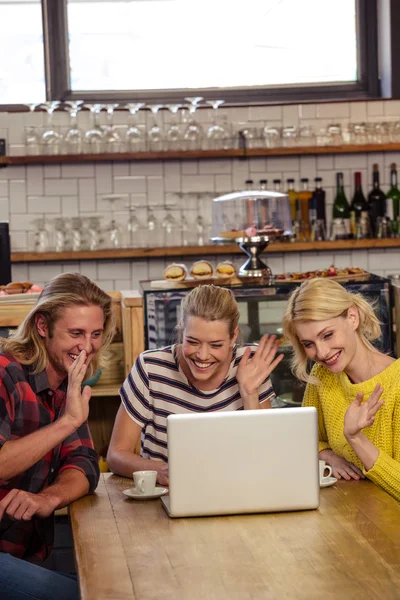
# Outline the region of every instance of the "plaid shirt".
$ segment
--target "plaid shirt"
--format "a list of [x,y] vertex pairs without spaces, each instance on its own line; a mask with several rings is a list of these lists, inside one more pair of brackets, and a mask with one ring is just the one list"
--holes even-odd
[[[22,365],[9,355],[0,354],[0,451],[5,442],[26,436],[55,421],[63,414],[65,407],[67,381],[63,382],[57,390],[51,391],[46,371],[36,374],[32,374],[32,367]],[[94,449],[87,422],[27,470],[8,481],[0,480],[0,500],[5,497],[10,490],[15,488],[33,493],[37,493],[52,484],[61,471],[70,468],[78,469],[87,476],[89,484],[89,492],[94,492],[99,478],[98,457]],[[44,519],[34,518],[29,521],[13,521],[6,514],[0,522],[0,552],[6,552],[20,558],[39,563],[47,557],[52,548],[54,532],[54,515]]]

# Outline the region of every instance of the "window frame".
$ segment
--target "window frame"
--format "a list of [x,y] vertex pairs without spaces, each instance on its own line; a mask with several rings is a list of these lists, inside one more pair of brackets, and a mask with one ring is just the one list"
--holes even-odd
[[[83,100],[87,102],[127,102],[133,99],[149,103],[182,102],[185,96],[189,95],[193,96],[200,95],[207,99],[214,99],[217,90],[219,95],[223,95],[227,106],[235,106],[316,102],[321,101],[339,101],[381,98],[381,82],[379,72],[379,59],[378,42],[382,34],[378,27],[380,4],[379,0],[356,0],[359,81],[352,83],[338,83],[258,87],[250,88],[239,88],[213,89],[159,90],[75,91],[70,90],[70,72],[68,44],[67,0],[42,0],[46,100]],[[396,66],[391,63],[391,91],[400,94],[400,64],[397,76],[394,71]],[[395,8],[396,0],[387,0],[392,8],[400,18],[400,8]],[[2,105],[0,109],[22,109],[23,105],[14,105],[6,107]]]

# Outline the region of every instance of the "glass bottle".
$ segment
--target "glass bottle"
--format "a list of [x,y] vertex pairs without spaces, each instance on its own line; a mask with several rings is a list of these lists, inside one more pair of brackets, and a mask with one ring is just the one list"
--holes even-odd
[[312,192],[308,189],[309,179],[307,178],[301,178],[301,189],[298,193],[298,197],[300,205],[301,221],[303,225],[304,234],[305,238],[309,239],[310,230],[309,215],[309,202],[312,196]]
[[273,181],[274,187],[274,191],[281,193],[281,179],[274,179]]
[[265,191],[267,190],[267,186],[268,180],[266,179],[261,179],[259,180],[260,190]]
[[386,196],[389,201],[387,208],[387,213],[391,216],[393,221],[397,224],[398,219],[399,215],[400,203],[400,190],[398,189],[397,178],[397,170],[396,163],[391,163],[390,182],[390,188],[386,195]]
[[326,228],[326,195],[325,191],[322,187],[322,178],[317,176],[314,180],[316,186],[313,194],[316,198],[317,220],[322,220]]
[[253,190],[254,181],[252,179],[248,179],[245,181],[246,189],[247,190]]
[[373,187],[368,196],[369,215],[370,219],[372,232],[375,238],[377,234],[377,229],[378,221],[379,217],[384,218],[386,211],[386,196],[380,188],[379,173],[379,165],[375,163],[373,166]]
[[344,191],[343,174],[341,171],[336,174],[336,195],[334,200],[333,209],[332,238],[335,239],[348,239],[350,232],[350,207]]
[[294,178],[290,178],[286,180],[288,185],[287,194],[289,197],[291,216],[292,222],[296,221],[297,216],[296,213],[296,205],[297,193],[295,190],[295,182]]
[[[362,186],[362,176],[361,172],[354,172],[354,193],[350,207],[350,223],[352,236],[356,238],[361,238],[368,237],[367,231],[364,231],[365,225],[368,221],[369,218],[368,213],[368,204],[363,193]],[[364,227],[360,227],[362,223]]]

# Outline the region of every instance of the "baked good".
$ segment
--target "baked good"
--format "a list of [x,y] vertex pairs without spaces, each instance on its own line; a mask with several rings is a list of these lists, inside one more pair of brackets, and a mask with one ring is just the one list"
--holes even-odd
[[191,268],[190,274],[196,279],[209,278],[213,276],[213,267],[208,261],[202,260],[194,262]]
[[25,291],[22,283],[16,282],[11,282],[6,285],[5,290],[7,294],[17,294],[22,293]]
[[187,275],[187,267],[183,264],[177,263],[173,263],[165,268],[164,273],[164,279],[171,281],[181,281],[185,279]]
[[224,261],[222,262],[221,262],[217,265],[215,273],[217,277],[225,278],[229,278],[235,275],[236,275],[236,270],[235,266],[232,262],[228,261]]

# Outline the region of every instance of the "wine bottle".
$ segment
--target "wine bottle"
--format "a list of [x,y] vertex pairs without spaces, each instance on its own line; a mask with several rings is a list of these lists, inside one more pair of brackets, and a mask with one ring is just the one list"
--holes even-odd
[[350,207],[344,191],[343,174],[341,171],[336,174],[336,195],[334,200],[333,209],[332,239],[348,239],[350,235]]
[[373,187],[368,196],[369,218],[370,216],[371,228],[373,237],[376,237],[377,231],[378,217],[384,217],[386,212],[386,196],[380,188],[379,173],[379,165],[374,163],[373,168]]
[[[396,163],[391,163],[390,183],[391,187],[390,188],[386,195],[387,199],[391,202],[392,215],[392,219],[396,224],[399,216],[400,202],[400,190],[398,189],[397,178],[397,172]],[[387,206],[388,211],[389,213],[389,206]]]
[[281,179],[274,179],[273,182],[275,191],[280,193],[281,191]]
[[361,172],[354,172],[354,193],[350,207],[350,219],[351,233],[353,237],[360,238],[368,237],[368,219],[369,221],[368,211],[369,207],[362,190],[362,176]]
[[325,191],[322,187],[322,178],[317,176],[314,180],[316,185],[316,187],[313,194],[316,198],[317,220],[322,220],[324,223],[325,228],[326,226],[326,205],[325,201],[326,195]]
[[287,194],[289,197],[292,223],[293,222],[295,221],[297,217],[296,212],[296,205],[297,193],[295,190],[294,185],[295,181],[292,177],[291,178],[287,179],[288,188],[287,190]]
[[309,239],[310,232],[309,215],[309,201],[312,196],[312,192],[308,188],[309,178],[301,178],[301,189],[298,193],[298,198],[300,203],[301,219],[305,238]]

